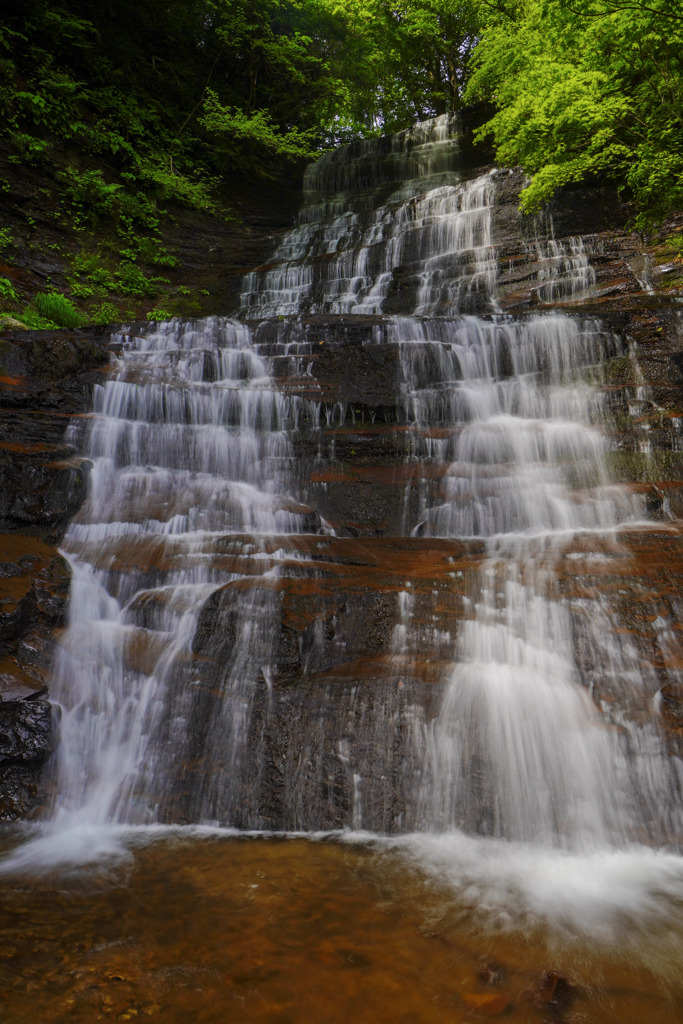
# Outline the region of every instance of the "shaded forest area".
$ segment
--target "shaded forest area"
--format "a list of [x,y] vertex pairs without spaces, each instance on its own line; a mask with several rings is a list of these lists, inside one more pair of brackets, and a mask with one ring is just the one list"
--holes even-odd
[[[478,135],[493,142],[499,164],[521,165],[531,178],[522,198],[523,209],[535,211],[561,187],[587,179],[613,179],[633,206],[633,225],[645,232],[683,208],[683,14],[676,0],[395,0],[111,0],[95,5],[84,0],[15,0],[0,22],[0,310],[8,326],[47,327],[216,311],[223,300],[214,279],[198,272],[204,255],[218,261],[232,237],[247,264],[265,257],[242,223],[245,206],[263,205],[262,217],[287,220],[296,202],[294,182],[301,163],[344,141],[405,128],[416,121],[481,100],[494,104],[494,116]],[[674,259],[683,256],[679,235],[669,236]],[[195,231],[195,250],[182,241]]]

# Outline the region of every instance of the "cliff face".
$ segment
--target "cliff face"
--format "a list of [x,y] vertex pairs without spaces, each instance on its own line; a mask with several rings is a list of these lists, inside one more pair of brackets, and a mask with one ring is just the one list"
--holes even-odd
[[0,498],[0,625],[0,816],[7,819],[28,813],[35,802],[41,768],[53,745],[56,712],[48,702],[46,682],[52,654],[52,634],[64,624],[69,592],[70,572],[57,548],[67,524],[86,494],[89,463],[76,455],[75,449],[64,440],[69,419],[89,413],[93,382],[105,374],[109,358],[103,338],[76,332],[26,332],[9,335],[0,341],[0,460],[2,487]]
[[[192,818],[192,781],[205,770],[201,752],[215,712],[216,689],[236,642],[236,588],[249,593],[255,607],[277,604],[272,676],[256,689],[244,775],[241,825],[291,826],[291,779],[297,777],[302,808],[298,824],[307,826],[306,805],[321,807],[325,827],[345,826],[353,815],[354,789],[344,745],[365,744],[360,755],[377,770],[367,784],[365,825],[385,829],[412,827],[402,794],[419,770],[411,740],[411,708],[420,705],[426,718],[434,715],[444,661],[399,648],[400,596],[412,579],[412,632],[425,638],[454,629],[483,556],[482,542],[400,535],[408,505],[417,513],[429,468],[412,457],[402,402],[401,352],[387,331],[385,317],[305,314],[285,326],[277,317],[254,326],[260,345],[291,343],[309,353],[305,378],[292,380],[286,359],[275,363],[281,389],[317,403],[322,412],[315,443],[301,431],[294,441],[296,461],[305,477],[301,492],[316,496],[307,509],[311,527],[290,541],[298,556],[268,585],[245,564],[241,538],[226,537],[215,557],[245,577],[216,590],[201,610],[190,664],[178,665],[174,687],[194,686],[193,713],[197,735],[163,813],[171,819]],[[500,307],[512,313],[557,309],[575,318],[598,318],[621,342],[603,364],[600,386],[607,396],[610,470],[634,493],[644,495],[652,529],[623,534],[623,547],[610,559],[593,559],[588,545],[578,567],[576,551],[559,560],[556,588],[573,606],[576,661],[596,703],[620,699],[603,685],[592,659],[590,624],[581,622],[582,594],[599,589],[648,670],[640,706],[627,709],[633,719],[661,714],[673,750],[683,735],[680,628],[683,599],[683,561],[676,520],[683,515],[683,325],[678,297],[667,286],[672,266],[656,271],[640,240],[623,229],[624,213],[613,196],[599,190],[575,191],[554,207],[551,221],[522,223],[516,210],[521,176],[498,171],[492,222]],[[46,689],[53,638],[64,622],[69,583],[68,567],[55,548],[86,494],[88,465],[65,440],[66,425],[89,411],[93,384],[107,374],[109,342],[105,331],[10,334],[2,343],[0,388],[2,561],[0,567],[2,670],[0,677],[0,817],[25,816],[36,805],[38,781],[56,731]],[[411,306],[417,284],[398,268],[390,284],[386,311],[399,315]],[[372,718],[381,703],[395,723],[388,752],[362,723]],[[224,299],[237,295],[235,267],[249,267],[263,244],[258,239],[241,260],[231,255]],[[320,728],[333,738],[319,762],[300,742]],[[136,555],[121,546],[120,562],[144,556],[154,579],[154,551]],[[206,261],[220,277],[217,252]],[[206,254],[196,251],[198,274]],[[324,521],[334,527],[334,536],[324,533]]]

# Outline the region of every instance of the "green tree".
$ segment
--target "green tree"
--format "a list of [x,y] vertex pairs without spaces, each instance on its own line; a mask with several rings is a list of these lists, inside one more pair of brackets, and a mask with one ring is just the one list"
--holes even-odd
[[399,128],[460,105],[478,24],[477,0],[169,0],[102,0],[16,0],[0,24],[0,112],[18,159],[47,159],[66,142],[76,144],[93,162],[107,164],[106,183],[132,192],[142,183],[154,201],[172,198],[207,206],[207,184],[227,171],[272,173],[277,160],[305,157],[346,139]]
[[467,99],[492,99],[499,109],[481,132],[493,136],[499,162],[521,165],[533,178],[522,194],[522,208],[528,212],[536,210],[561,186],[593,176],[609,177],[631,193],[637,204],[637,225],[647,228],[683,205],[683,12],[676,0],[647,0],[646,4],[628,0],[521,0],[517,3],[487,4],[489,13],[474,60],[475,69],[466,92]]
[[328,8],[343,20],[343,31],[330,48],[331,68],[339,80],[336,111],[337,127],[343,124],[348,135],[397,130],[436,114],[457,110],[462,104],[469,59],[476,42],[479,23],[478,4],[473,0],[349,0],[343,3],[327,0]]

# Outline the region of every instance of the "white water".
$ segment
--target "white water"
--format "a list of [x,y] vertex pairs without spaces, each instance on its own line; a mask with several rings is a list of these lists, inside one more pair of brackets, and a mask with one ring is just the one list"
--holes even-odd
[[553,239],[537,240],[527,246],[527,250],[538,262],[537,277],[540,283],[533,291],[541,301],[548,302],[575,298],[584,294],[596,283],[596,273],[590,262],[584,239],[579,237],[561,241]]
[[[300,532],[308,509],[292,501],[289,464],[292,456],[288,434],[302,412],[301,398],[283,396],[272,383],[268,359],[257,352],[248,328],[233,321],[210,320],[197,325],[164,325],[141,336],[125,336],[118,366],[104,385],[97,388],[87,450],[93,464],[88,500],[70,527],[63,544],[73,568],[69,629],[60,641],[50,696],[63,707],[52,826],[58,831],[76,825],[153,822],[164,793],[164,768],[187,744],[187,696],[172,693],[177,664],[190,658],[199,616],[208,595],[242,576],[219,566],[222,537],[250,533],[257,538]],[[237,594],[233,668],[223,693],[227,726],[220,736],[231,760],[238,762],[245,735],[255,674],[268,672],[268,649],[252,641],[254,596]],[[278,571],[278,552],[264,559],[264,574],[271,580]]]
[[[635,916],[661,912],[665,900],[683,898],[683,871],[679,857],[643,850],[636,841],[675,846],[681,831],[681,765],[666,757],[655,719],[642,725],[628,718],[629,699],[654,683],[636,650],[617,634],[612,614],[597,592],[570,603],[557,585],[557,565],[578,538],[597,538],[605,558],[618,549],[618,527],[644,517],[640,501],[609,481],[600,394],[586,383],[586,371],[619,350],[598,322],[549,314],[514,320],[497,316],[491,216],[496,175],[461,184],[454,173],[457,145],[442,120],[384,143],[380,161],[371,142],[322,159],[307,175],[308,202],[274,259],[274,268],[245,279],[243,301],[247,317],[298,315],[302,311],[375,314],[408,304],[411,314],[386,319],[381,330],[400,350],[405,415],[413,430],[412,458],[442,467],[437,484],[423,484],[419,520],[405,522],[408,533],[485,540],[487,555],[469,590],[469,616],[449,633],[414,628],[408,580],[391,646],[396,654],[449,656],[456,664],[431,724],[412,708],[416,750],[423,763],[412,810],[423,831],[398,842],[491,910],[554,917],[595,929],[624,907]],[[109,825],[154,822],[164,797],[165,766],[190,727],[187,703],[173,690],[177,666],[188,657],[204,601],[217,587],[238,580],[239,572],[215,567],[220,538],[230,532],[258,537],[297,533],[308,510],[295,503],[290,430],[317,415],[275,387],[270,353],[261,352],[248,328],[230,320],[196,326],[169,325],[135,340],[98,396],[88,450],[94,463],[90,498],[64,541],[74,567],[71,621],[56,667],[52,696],[64,706],[53,815],[34,859],[78,859],[79,837],[106,845]],[[238,601],[238,639],[225,675],[224,716],[209,727],[205,743],[215,745],[216,775],[201,784],[194,805],[199,819],[232,823],[231,777],[239,775],[256,680],[269,680],[268,621],[255,631],[252,605]],[[539,294],[547,300],[577,295],[594,281],[582,244],[538,241]],[[367,768],[345,741],[334,740],[354,788],[348,827],[364,827]],[[398,706],[375,712],[359,696],[357,720],[381,749],[390,742]],[[609,708],[594,701],[575,647],[589,637],[593,674],[621,698]],[[321,720],[304,742],[307,757],[332,742]],[[265,579],[279,572],[277,555],[263,551]],[[6,865],[29,866],[30,846]],[[290,359],[293,348],[282,343],[277,354]],[[306,345],[295,351],[301,373]]]
[[242,304],[246,317],[284,316],[310,310],[335,314],[371,314],[383,310],[388,297],[408,305],[415,314],[458,312],[467,306],[479,307],[489,293],[494,273],[488,212],[493,199],[494,183],[490,174],[464,183],[459,182],[457,135],[448,134],[457,127],[444,115],[429,124],[391,137],[385,154],[372,142],[326,155],[308,169],[304,182],[304,202],[297,227],[289,233],[272,257],[273,269],[248,274],[243,283]]

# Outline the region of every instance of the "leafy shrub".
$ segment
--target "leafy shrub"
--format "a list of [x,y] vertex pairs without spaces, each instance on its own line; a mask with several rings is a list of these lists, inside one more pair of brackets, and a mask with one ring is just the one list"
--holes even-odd
[[122,294],[142,298],[154,298],[159,294],[159,285],[169,284],[168,279],[160,277],[149,278],[135,263],[123,260],[120,264],[115,276],[117,281],[117,291]]
[[77,226],[83,227],[87,224],[93,227],[103,218],[116,217],[121,209],[122,197],[122,188],[120,184],[106,182],[100,170],[79,171],[72,166],[57,176],[64,186],[65,192],[76,215]]
[[153,322],[166,321],[172,318],[173,314],[161,307],[154,307],[147,315],[147,320]]
[[9,279],[0,276],[0,296],[14,301],[18,301],[18,296]]
[[77,298],[88,298],[94,296],[102,296],[116,288],[116,282],[110,270],[104,265],[100,256],[94,253],[82,252],[71,259],[71,275],[69,279],[72,294]]
[[145,263],[171,268],[176,268],[179,264],[179,259],[168,251],[165,247],[161,245],[158,239],[148,236],[140,236],[137,245],[140,259]]
[[55,329],[60,326],[53,321],[42,316],[31,306],[27,306],[24,310],[17,314],[17,318],[29,329],[41,330],[46,329]]
[[37,293],[33,300],[33,305],[39,316],[59,327],[72,328],[83,326],[87,321],[86,317],[77,308],[69,298],[59,293]]
[[120,322],[121,318],[120,312],[116,306],[109,302],[102,302],[98,307],[97,303],[90,307],[90,312],[89,319],[90,323],[102,325]]
[[671,234],[664,240],[665,247],[672,256],[677,259],[683,259],[683,235],[677,234]]
[[155,159],[147,158],[140,163],[139,176],[148,189],[151,185],[157,192],[160,199],[174,201],[189,207],[218,215],[223,214],[227,220],[233,219],[222,208],[213,195],[219,182],[217,178],[208,176],[201,179],[192,179],[167,166],[160,158]]

